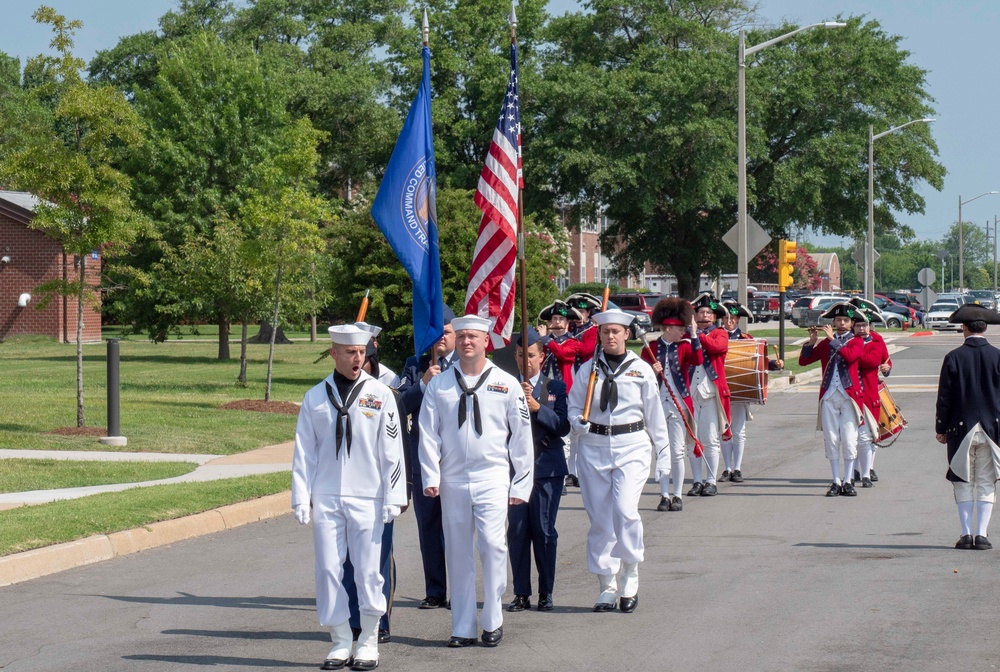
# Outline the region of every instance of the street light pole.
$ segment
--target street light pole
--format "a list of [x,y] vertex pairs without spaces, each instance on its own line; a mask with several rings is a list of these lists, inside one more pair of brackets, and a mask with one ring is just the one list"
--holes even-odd
[[963,201],[959,194],[958,222],[959,226],[959,292],[964,294],[964,228],[962,218],[962,206],[987,195],[992,195],[1000,193],[1000,191],[993,190],[982,194],[967,200]]
[[874,242],[874,184],[873,151],[874,141],[887,135],[900,130],[912,124],[919,123],[932,123],[936,120],[932,118],[913,119],[903,124],[889,129],[876,135],[873,131],[873,125],[869,125],[868,158],[868,226],[867,247],[865,255],[865,279],[864,286],[865,298],[871,302],[874,298],[874,257],[875,253]]
[[745,81],[746,57],[804,31],[815,27],[830,28],[846,27],[847,23],[835,22],[822,22],[805,26],[754,46],[747,48],[745,42],[745,31],[740,29],[738,39],[738,208],[737,233],[738,279],[738,300],[743,306],[748,305],[748,246],[746,150],[746,102]]

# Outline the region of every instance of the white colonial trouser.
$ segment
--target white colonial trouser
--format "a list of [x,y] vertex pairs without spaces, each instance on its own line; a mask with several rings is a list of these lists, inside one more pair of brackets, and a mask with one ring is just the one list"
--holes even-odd
[[[658,477],[662,497],[673,496],[681,497],[685,476],[685,454],[686,448],[693,448],[693,441],[689,436],[683,419],[671,400],[668,398],[663,404],[668,433],[671,464],[671,474]],[[673,483],[672,493],[670,486],[671,479]]]
[[612,448],[608,437],[591,434],[584,435],[578,442],[577,467],[584,507],[591,522],[587,538],[588,568],[591,573],[603,576],[617,576],[622,563],[639,563],[644,557],[643,527],[638,507],[642,491],[650,472],[651,443],[646,432],[635,432],[636,442]]
[[731,472],[741,468],[742,460],[745,448],[746,438],[745,426],[749,413],[749,402],[743,402],[731,401],[730,406],[731,419],[730,430],[732,438],[723,440],[721,446],[725,469]]
[[[703,458],[697,458],[691,451],[690,458],[692,469],[692,477],[694,482],[715,483],[721,448],[721,429],[719,419],[718,399],[714,396],[706,398],[695,392],[692,397],[694,408],[695,431],[703,447]],[[706,472],[703,479],[703,462]]]
[[312,512],[315,550],[315,572],[317,609],[320,625],[335,626],[349,621],[348,596],[342,585],[343,567],[349,549],[354,570],[361,616],[380,616],[386,612],[386,600],[383,593],[383,579],[380,572],[381,542],[383,531],[383,499],[314,495]]
[[[823,429],[825,450],[827,459],[833,460],[842,458],[845,462],[854,460],[857,456],[858,434],[858,417],[855,402],[839,387],[832,392],[828,391],[821,401],[822,425]],[[845,478],[849,479],[852,474],[845,474]]]
[[956,502],[995,502],[995,492],[994,469],[992,449],[984,432],[980,431],[981,435],[973,436],[969,451],[970,480],[966,482],[954,482],[954,492]]
[[871,425],[869,417],[870,413],[866,413],[865,422],[858,428],[857,455],[857,469],[863,479],[870,476],[870,472],[873,467],[873,460],[875,448],[873,442],[871,430]]
[[484,594],[481,625],[484,631],[493,631],[500,627],[503,621],[501,600],[507,586],[507,572],[508,552],[506,541],[506,530],[510,481],[482,481],[473,483],[458,483],[442,482],[440,486],[446,565],[451,591],[452,637],[475,638],[477,634],[477,605],[475,553],[477,549],[482,563]]

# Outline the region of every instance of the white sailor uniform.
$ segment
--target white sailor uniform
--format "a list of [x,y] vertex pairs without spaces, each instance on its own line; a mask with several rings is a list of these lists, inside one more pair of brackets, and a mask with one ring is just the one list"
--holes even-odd
[[476,637],[476,581],[475,552],[478,548],[482,564],[484,592],[481,626],[484,631],[494,631],[503,624],[502,598],[507,586],[507,561],[506,526],[509,497],[528,501],[532,488],[534,454],[528,407],[518,380],[487,361],[480,376],[464,376],[460,364],[435,377],[427,384],[420,413],[420,464],[424,488],[440,487],[447,571],[451,581],[452,637]]
[[321,625],[333,626],[348,622],[348,597],[342,586],[343,566],[348,550],[354,566],[361,615],[378,617],[387,610],[379,568],[384,518],[407,504],[400,419],[392,390],[363,371],[347,395],[347,409],[342,413],[336,406],[344,407],[332,374],[306,393],[297,421],[292,469],[292,506],[312,504],[312,513],[316,561],[315,568],[317,610]]

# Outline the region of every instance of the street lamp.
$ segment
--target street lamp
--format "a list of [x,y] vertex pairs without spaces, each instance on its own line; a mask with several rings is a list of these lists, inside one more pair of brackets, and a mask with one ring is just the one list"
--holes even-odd
[[959,195],[959,206],[958,210],[959,228],[959,277],[960,293],[964,293],[964,235],[962,219],[962,206],[987,195],[992,195],[1000,193],[1000,191],[995,190],[986,192],[965,201]]
[[808,25],[759,44],[748,48],[745,44],[745,30],[739,30],[738,65],[738,215],[737,230],[738,282],[739,302],[743,305],[748,305],[748,262],[747,191],[746,158],[746,102],[745,81],[746,57],[809,29],[816,28],[825,28],[829,29],[846,27],[847,23],[837,22],[822,22]]
[[878,134],[873,134],[873,126],[869,124],[868,161],[868,228],[867,247],[865,255],[865,277],[864,286],[865,298],[871,302],[874,298],[874,217],[873,212],[874,192],[873,149],[874,141],[880,138],[916,123],[932,123],[937,120],[931,118],[924,118],[910,121]]

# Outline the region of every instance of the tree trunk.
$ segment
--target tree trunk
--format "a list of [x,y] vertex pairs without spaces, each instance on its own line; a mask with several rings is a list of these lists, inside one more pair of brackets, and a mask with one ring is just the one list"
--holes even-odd
[[222,361],[226,361],[230,360],[230,347],[229,342],[231,322],[228,316],[220,311],[218,319],[219,336],[218,349],[218,360]]
[[242,387],[247,387],[247,382],[246,374],[247,370],[247,354],[248,332],[248,325],[245,320],[241,322],[241,341],[240,368],[237,383]]
[[699,294],[700,278],[700,273],[694,269],[679,269],[686,272],[674,272],[677,278],[678,288],[678,296],[689,299],[693,299]]
[[259,331],[254,337],[249,339],[247,343],[260,344],[270,344],[273,333],[275,344],[291,344],[292,342],[284,333],[281,327],[273,329],[270,317],[261,320],[259,324]]
[[280,292],[283,267],[279,260],[276,278],[276,287],[274,307],[272,319],[272,330],[269,347],[266,378],[265,397],[265,402],[270,401],[274,346],[278,320],[280,303]]
[[83,360],[82,339],[84,326],[83,317],[84,290],[86,255],[80,253],[79,257],[78,276],[79,284],[77,294],[78,305],[77,310],[77,331],[76,336],[77,374],[76,378],[77,386],[77,427],[85,427],[83,384]]

